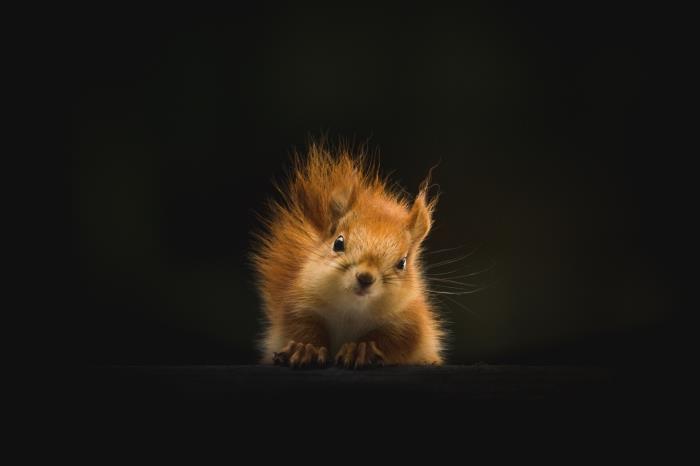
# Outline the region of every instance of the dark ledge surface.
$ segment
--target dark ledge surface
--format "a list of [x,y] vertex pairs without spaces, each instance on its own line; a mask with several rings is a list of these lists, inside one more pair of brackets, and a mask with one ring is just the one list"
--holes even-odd
[[149,401],[180,399],[203,401],[238,401],[260,397],[273,398],[277,395],[297,396],[331,397],[345,393],[361,398],[365,395],[395,399],[400,397],[460,401],[483,400],[531,400],[572,399],[594,401],[613,398],[619,392],[616,371],[601,367],[496,365],[478,364],[474,365],[450,365],[438,367],[413,366],[389,367],[360,371],[346,370],[333,367],[320,370],[292,370],[285,367],[208,365],[186,366],[102,366],[88,368],[88,384],[84,386],[86,394],[104,402],[124,400]]

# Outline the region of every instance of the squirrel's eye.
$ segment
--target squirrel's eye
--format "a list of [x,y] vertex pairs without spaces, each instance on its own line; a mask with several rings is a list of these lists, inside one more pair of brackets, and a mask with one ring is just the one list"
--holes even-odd
[[404,270],[406,267],[407,258],[405,257],[401,258],[396,265],[396,267],[400,270]]
[[345,243],[344,238],[341,234],[335,241],[333,245],[333,250],[336,252],[341,252],[345,250]]

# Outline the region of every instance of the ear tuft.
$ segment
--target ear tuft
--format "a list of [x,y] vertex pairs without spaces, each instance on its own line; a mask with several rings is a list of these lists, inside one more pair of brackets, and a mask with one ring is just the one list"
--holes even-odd
[[419,243],[423,241],[428,234],[430,230],[432,222],[431,212],[429,211],[425,193],[420,193],[416,198],[411,209],[409,221],[409,230],[413,241]]
[[358,194],[357,186],[353,183],[338,188],[331,193],[330,206],[332,223],[335,223],[352,208],[357,198]]
[[428,192],[432,168],[425,180],[421,183],[418,194],[412,206],[409,217],[409,230],[414,242],[419,243],[423,241],[427,236],[432,226],[432,218],[437,202],[437,195],[428,200]]

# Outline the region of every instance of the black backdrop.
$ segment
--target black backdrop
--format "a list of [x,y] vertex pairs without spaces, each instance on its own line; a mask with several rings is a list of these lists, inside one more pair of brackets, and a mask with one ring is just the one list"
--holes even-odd
[[469,258],[445,269],[473,273],[483,292],[443,300],[441,308],[451,334],[449,362],[595,363],[644,361],[667,357],[680,341],[674,310],[678,303],[671,274],[681,251],[673,225],[681,213],[679,172],[658,131],[656,74],[663,51],[652,13],[609,7],[509,7],[419,8],[406,5],[368,8],[289,5],[239,6],[221,12],[86,10],[68,11],[55,53],[68,84],[60,91],[68,110],[73,259],[77,272],[71,308],[76,310],[74,347],[77,360],[98,363],[255,363],[255,338],[260,329],[258,301],[246,259],[256,212],[272,192],[271,180],[282,176],[292,148],[302,149],[310,134],[346,138],[379,150],[383,169],[412,192],[431,166],[440,163],[433,176],[442,194],[428,250],[459,249],[427,256],[433,262],[471,252]]

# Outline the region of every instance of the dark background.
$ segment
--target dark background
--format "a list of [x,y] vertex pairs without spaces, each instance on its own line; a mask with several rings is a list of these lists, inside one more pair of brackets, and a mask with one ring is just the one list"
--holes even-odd
[[634,364],[673,358],[683,339],[677,316],[679,301],[673,276],[683,249],[676,218],[687,214],[682,205],[683,171],[659,133],[659,66],[664,54],[654,12],[622,8],[502,6],[424,9],[403,4],[378,8],[339,8],[294,5],[239,6],[220,12],[89,10],[68,11],[56,40],[57,73],[68,79],[60,94],[67,101],[71,199],[71,249],[75,266],[71,343],[77,361],[96,363],[255,363],[260,311],[247,256],[256,213],[273,192],[271,181],[283,176],[292,148],[302,150],[309,136],[343,137],[379,150],[383,169],[413,193],[431,166],[442,194],[428,250],[458,247],[457,251],[427,256],[429,263],[472,252],[468,259],[437,271],[484,272],[473,277],[484,291],[443,301],[441,308],[451,334],[448,362]]

